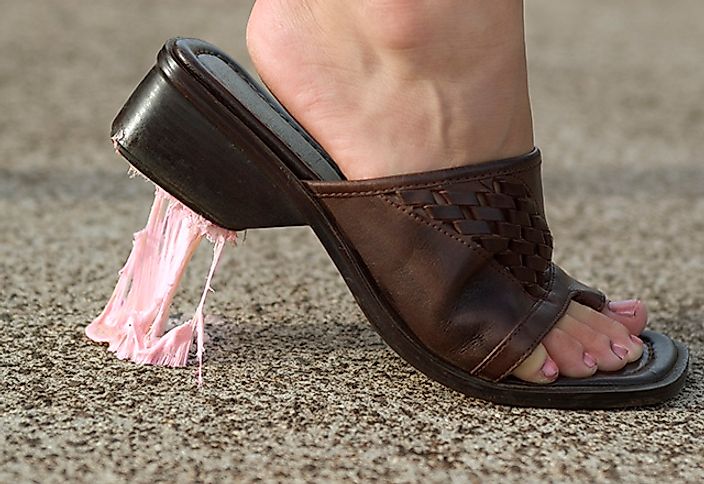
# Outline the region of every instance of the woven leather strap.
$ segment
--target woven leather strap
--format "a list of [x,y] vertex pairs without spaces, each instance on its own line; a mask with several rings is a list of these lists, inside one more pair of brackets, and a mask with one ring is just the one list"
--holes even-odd
[[358,255],[377,288],[380,296],[418,340],[438,356],[471,373],[492,380],[502,379],[524,360],[560,318],[573,298],[600,311],[605,302],[604,296],[574,280],[552,263],[553,241],[544,215],[540,169],[540,155],[537,150],[523,157],[427,173],[358,181],[307,182],[310,189],[328,211],[349,245],[349,250]]
[[448,187],[410,189],[396,191],[397,202],[411,207],[420,216],[444,225],[458,235],[479,244],[515,277],[519,280],[527,291],[538,298],[546,295],[547,272],[552,258],[553,242],[547,223],[538,206],[533,200],[525,184],[497,177],[489,180],[459,182]]

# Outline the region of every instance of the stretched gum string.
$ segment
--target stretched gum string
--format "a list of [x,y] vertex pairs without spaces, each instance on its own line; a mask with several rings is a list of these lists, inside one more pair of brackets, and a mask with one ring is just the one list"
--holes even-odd
[[[161,189],[156,187],[154,200],[146,227],[134,234],[133,248],[124,266],[119,272],[117,284],[104,310],[86,329],[86,335],[93,341],[108,344],[108,349],[119,358],[141,364],[181,367],[187,364],[189,352],[195,335],[197,341],[198,385],[202,385],[202,374],[205,333],[204,328],[204,310],[207,294],[211,289],[212,280],[225,243],[236,241],[236,233],[217,226],[195,213]],[[203,237],[214,243],[213,258],[202,295],[192,319],[165,332],[170,307],[187,265]]]

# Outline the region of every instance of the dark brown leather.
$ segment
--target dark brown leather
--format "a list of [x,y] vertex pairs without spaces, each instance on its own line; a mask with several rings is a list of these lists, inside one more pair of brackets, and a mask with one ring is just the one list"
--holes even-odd
[[686,382],[688,349],[663,335],[646,331],[640,335],[646,346],[642,357],[619,371],[583,379],[559,378],[551,385],[535,385],[510,377],[494,383],[519,363],[558,319],[571,298],[600,310],[605,297],[579,284],[549,262],[552,238],[544,225],[538,152],[516,159],[418,175],[345,183],[332,161],[292,117],[267,97],[233,60],[214,46],[195,39],[171,39],[160,52],[157,64],[139,85],[113,123],[112,135],[117,149],[135,167],[196,212],[230,230],[304,224],[311,225],[379,334],[400,356],[429,377],[464,394],[503,404],[559,408],[618,408],[659,403],[675,395]]
[[604,295],[574,280],[552,262],[552,239],[544,214],[539,150],[522,157],[426,173],[355,181],[313,181],[305,182],[359,253],[378,288],[420,341],[441,358],[475,375],[492,380],[503,379],[527,357],[563,314],[572,299],[600,311],[606,302]]

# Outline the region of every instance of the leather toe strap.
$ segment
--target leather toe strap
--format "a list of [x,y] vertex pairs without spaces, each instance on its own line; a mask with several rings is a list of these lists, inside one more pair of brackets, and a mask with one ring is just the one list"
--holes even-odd
[[604,295],[576,281],[552,263],[552,238],[544,215],[539,153],[537,149],[522,157],[418,174],[354,181],[314,181],[305,182],[332,218],[387,303],[420,342],[441,358],[475,375],[496,381],[506,376],[527,357],[563,314],[572,299],[598,310],[602,309],[606,300]]

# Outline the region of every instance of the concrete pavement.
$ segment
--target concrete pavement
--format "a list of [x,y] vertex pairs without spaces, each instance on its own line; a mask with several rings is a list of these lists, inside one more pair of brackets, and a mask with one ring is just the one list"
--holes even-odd
[[[704,478],[704,203],[704,65],[702,61],[704,3],[693,1],[628,1],[530,0],[527,10],[531,83],[538,141],[546,157],[546,195],[560,263],[571,272],[618,297],[640,296],[649,300],[653,327],[689,344],[693,361],[687,388],[672,402],[647,410],[583,412],[503,408],[467,398],[428,380],[391,352],[369,326],[320,244],[308,229],[250,231],[244,244],[226,251],[209,305],[212,316],[203,390],[195,387],[194,367],[174,370],[125,364],[85,338],[82,329],[103,308],[130,247],[130,234],[144,225],[152,191],[148,183],[126,177],[126,165],[114,154],[106,135],[113,115],[151,64],[164,39],[176,35],[203,37],[242,58],[248,1],[0,1],[0,241],[0,482],[131,482],[316,481],[527,482],[550,481],[701,482]],[[175,308],[176,315],[192,310],[209,261],[205,245],[190,268]]]

